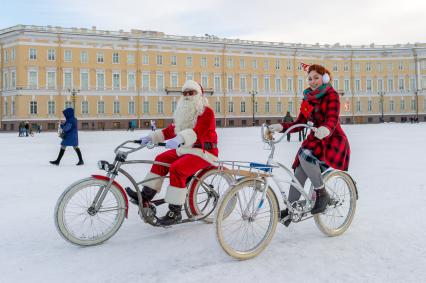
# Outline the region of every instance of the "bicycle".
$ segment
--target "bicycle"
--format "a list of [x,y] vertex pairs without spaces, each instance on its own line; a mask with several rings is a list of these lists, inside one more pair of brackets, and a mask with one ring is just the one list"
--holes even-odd
[[[271,151],[266,164],[241,161],[222,161],[218,169],[232,167],[228,172],[246,172],[244,177],[237,179],[222,196],[217,209],[215,218],[216,234],[219,244],[227,254],[239,260],[245,260],[255,257],[265,249],[272,239],[278,222],[283,223],[288,220],[295,223],[309,219],[313,217],[317,226],[321,232],[328,236],[338,236],[345,232],[349,227],[354,217],[358,195],[356,184],[350,175],[346,172],[330,168],[322,173],[325,186],[331,199],[327,208],[322,214],[309,215],[315,201],[311,199],[313,191],[312,184],[308,194],[289,168],[274,159],[275,146],[294,128],[301,127],[312,129],[312,123],[298,124],[291,126],[279,139],[274,140],[271,133],[265,133],[265,123],[261,128],[262,141],[268,145]],[[301,194],[301,199],[290,204],[283,183],[294,186]],[[271,187],[272,183],[278,188],[284,205],[289,211],[289,215],[280,220],[278,196]],[[276,170],[283,171],[287,174],[272,174]],[[288,179],[279,179],[284,176]]]
[[[115,158],[112,163],[102,160],[98,161],[98,168],[105,171],[106,175],[96,175],[77,181],[69,186],[58,199],[54,214],[55,225],[60,235],[70,243],[82,246],[89,246],[101,244],[110,238],[118,231],[128,214],[129,202],[123,187],[115,179],[120,174],[129,180],[138,196],[138,213],[143,221],[153,226],[160,227],[170,227],[162,226],[157,222],[156,207],[165,203],[164,199],[153,200],[148,207],[143,207],[140,187],[144,183],[155,179],[168,178],[168,176],[153,178],[138,182],[127,171],[122,168],[123,165],[138,164],[157,164],[169,167],[169,164],[148,160],[127,160],[128,155],[144,148],[152,149],[156,146],[165,146],[164,142],[157,145],[137,145],[132,141],[125,141],[114,149]],[[182,220],[179,224],[197,221],[203,221],[207,223],[213,223],[212,214],[216,207],[220,196],[230,184],[234,181],[233,176],[222,170],[218,170],[214,165],[197,172],[187,180],[187,195],[184,207],[187,218]]]

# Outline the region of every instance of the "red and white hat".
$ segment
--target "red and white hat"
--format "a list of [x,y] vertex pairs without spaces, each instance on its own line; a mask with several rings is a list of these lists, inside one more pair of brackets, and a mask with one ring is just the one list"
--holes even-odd
[[311,65],[306,64],[302,62],[299,63],[303,70],[307,72],[308,70]]
[[182,92],[190,90],[196,91],[198,95],[199,94],[201,95],[203,94],[203,90],[200,84],[193,80],[187,80],[184,84],[182,88]]

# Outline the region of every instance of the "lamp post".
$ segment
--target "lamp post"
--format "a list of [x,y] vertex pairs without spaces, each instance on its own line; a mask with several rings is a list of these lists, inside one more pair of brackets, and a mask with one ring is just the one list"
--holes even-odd
[[72,96],[73,109],[75,110],[76,94],[80,92],[80,90],[78,89],[72,88],[71,90],[69,87],[68,92],[70,92]]
[[252,125],[254,128],[255,124],[255,96],[258,92],[254,90],[253,91],[249,91],[249,93],[252,97]]
[[381,123],[384,123],[384,98],[385,92],[381,91],[379,91],[378,94],[380,96],[380,100],[381,114]]

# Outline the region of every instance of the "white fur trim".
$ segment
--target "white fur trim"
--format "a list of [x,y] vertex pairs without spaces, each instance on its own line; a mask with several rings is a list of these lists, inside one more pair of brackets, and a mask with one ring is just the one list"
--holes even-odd
[[202,95],[202,93],[201,86],[196,82],[192,80],[187,80],[184,84],[182,88],[182,92],[189,90],[195,90],[198,94]]
[[179,147],[180,148],[176,149],[176,152],[178,156],[181,156],[185,154],[189,154],[197,156],[210,163],[213,165],[217,165],[216,163],[218,159],[218,157],[214,155],[207,151],[203,151],[202,149],[197,148]]
[[165,199],[164,199],[167,203],[175,205],[182,205],[185,203],[186,197],[186,187],[182,188],[180,188],[169,185],[166,192]]
[[143,186],[146,186],[160,193],[162,185],[163,184],[164,178],[159,178],[157,177],[162,177],[159,175],[151,172],[147,172],[149,173],[145,176],[144,180],[153,179],[151,178],[158,178],[156,179],[152,180],[142,183]]
[[159,142],[163,142],[165,139],[164,135],[161,129],[160,129],[158,130],[157,130],[150,134],[151,139],[154,144],[158,144]]
[[194,130],[192,129],[187,129],[179,132],[178,135],[183,138],[184,142],[184,147],[192,147],[192,145],[196,142],[197,138],[197,136]]

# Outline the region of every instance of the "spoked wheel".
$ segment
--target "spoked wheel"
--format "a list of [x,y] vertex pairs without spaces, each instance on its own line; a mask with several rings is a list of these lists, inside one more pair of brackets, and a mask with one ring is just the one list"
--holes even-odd
[[90,177],[77,182],[67,188],[58,200],[55,209],[55,221],[56,227],[60,235],[66,240],[77,245],[86,246],[97,245],[107,240],[115,234],[121,226],[125,217],[126,203],[121,191],[116,186],[112,185],[107,193],[105,198],[102,203],[99,211],[95,212],[92,207],[92,203],[100,189],[107,184],[107,181],[97,179]]
[[[216,215],[216,231],[218,242],[227,254],[239,260],[244,260],[252,258],[256,256],[265,249],[271,240],[274,234],[278,220],[278,203],[275,195],[270,187],[267,188],[265,197],[262,201],[264,186],[264,182],[258,180],[250,179],[241,182],[230,188],[223,196],[219,203]],[[236,204],[233,203],[236,198]]]
[[337,236],[342,234],[349,228],[354,216],[356,208],[357,194],[356,187],[351,177],[347,173],[340,171],[334,171],[325,176],[324,181],[325,187],[331,198],[330,204],[324,212],[319,214],[314,215],[315,222],[318,228],[327,236]]
[[228,188],[233,181],[233,177],[222,170],[212,169],[199,173],[198,175],[199,180],[195,179],[190,188],[185,206],[187,214],[197,218],[197,220],[203,220],[208,223],[212,223],[214,219],[212,212],[214,211],[221,196]]

